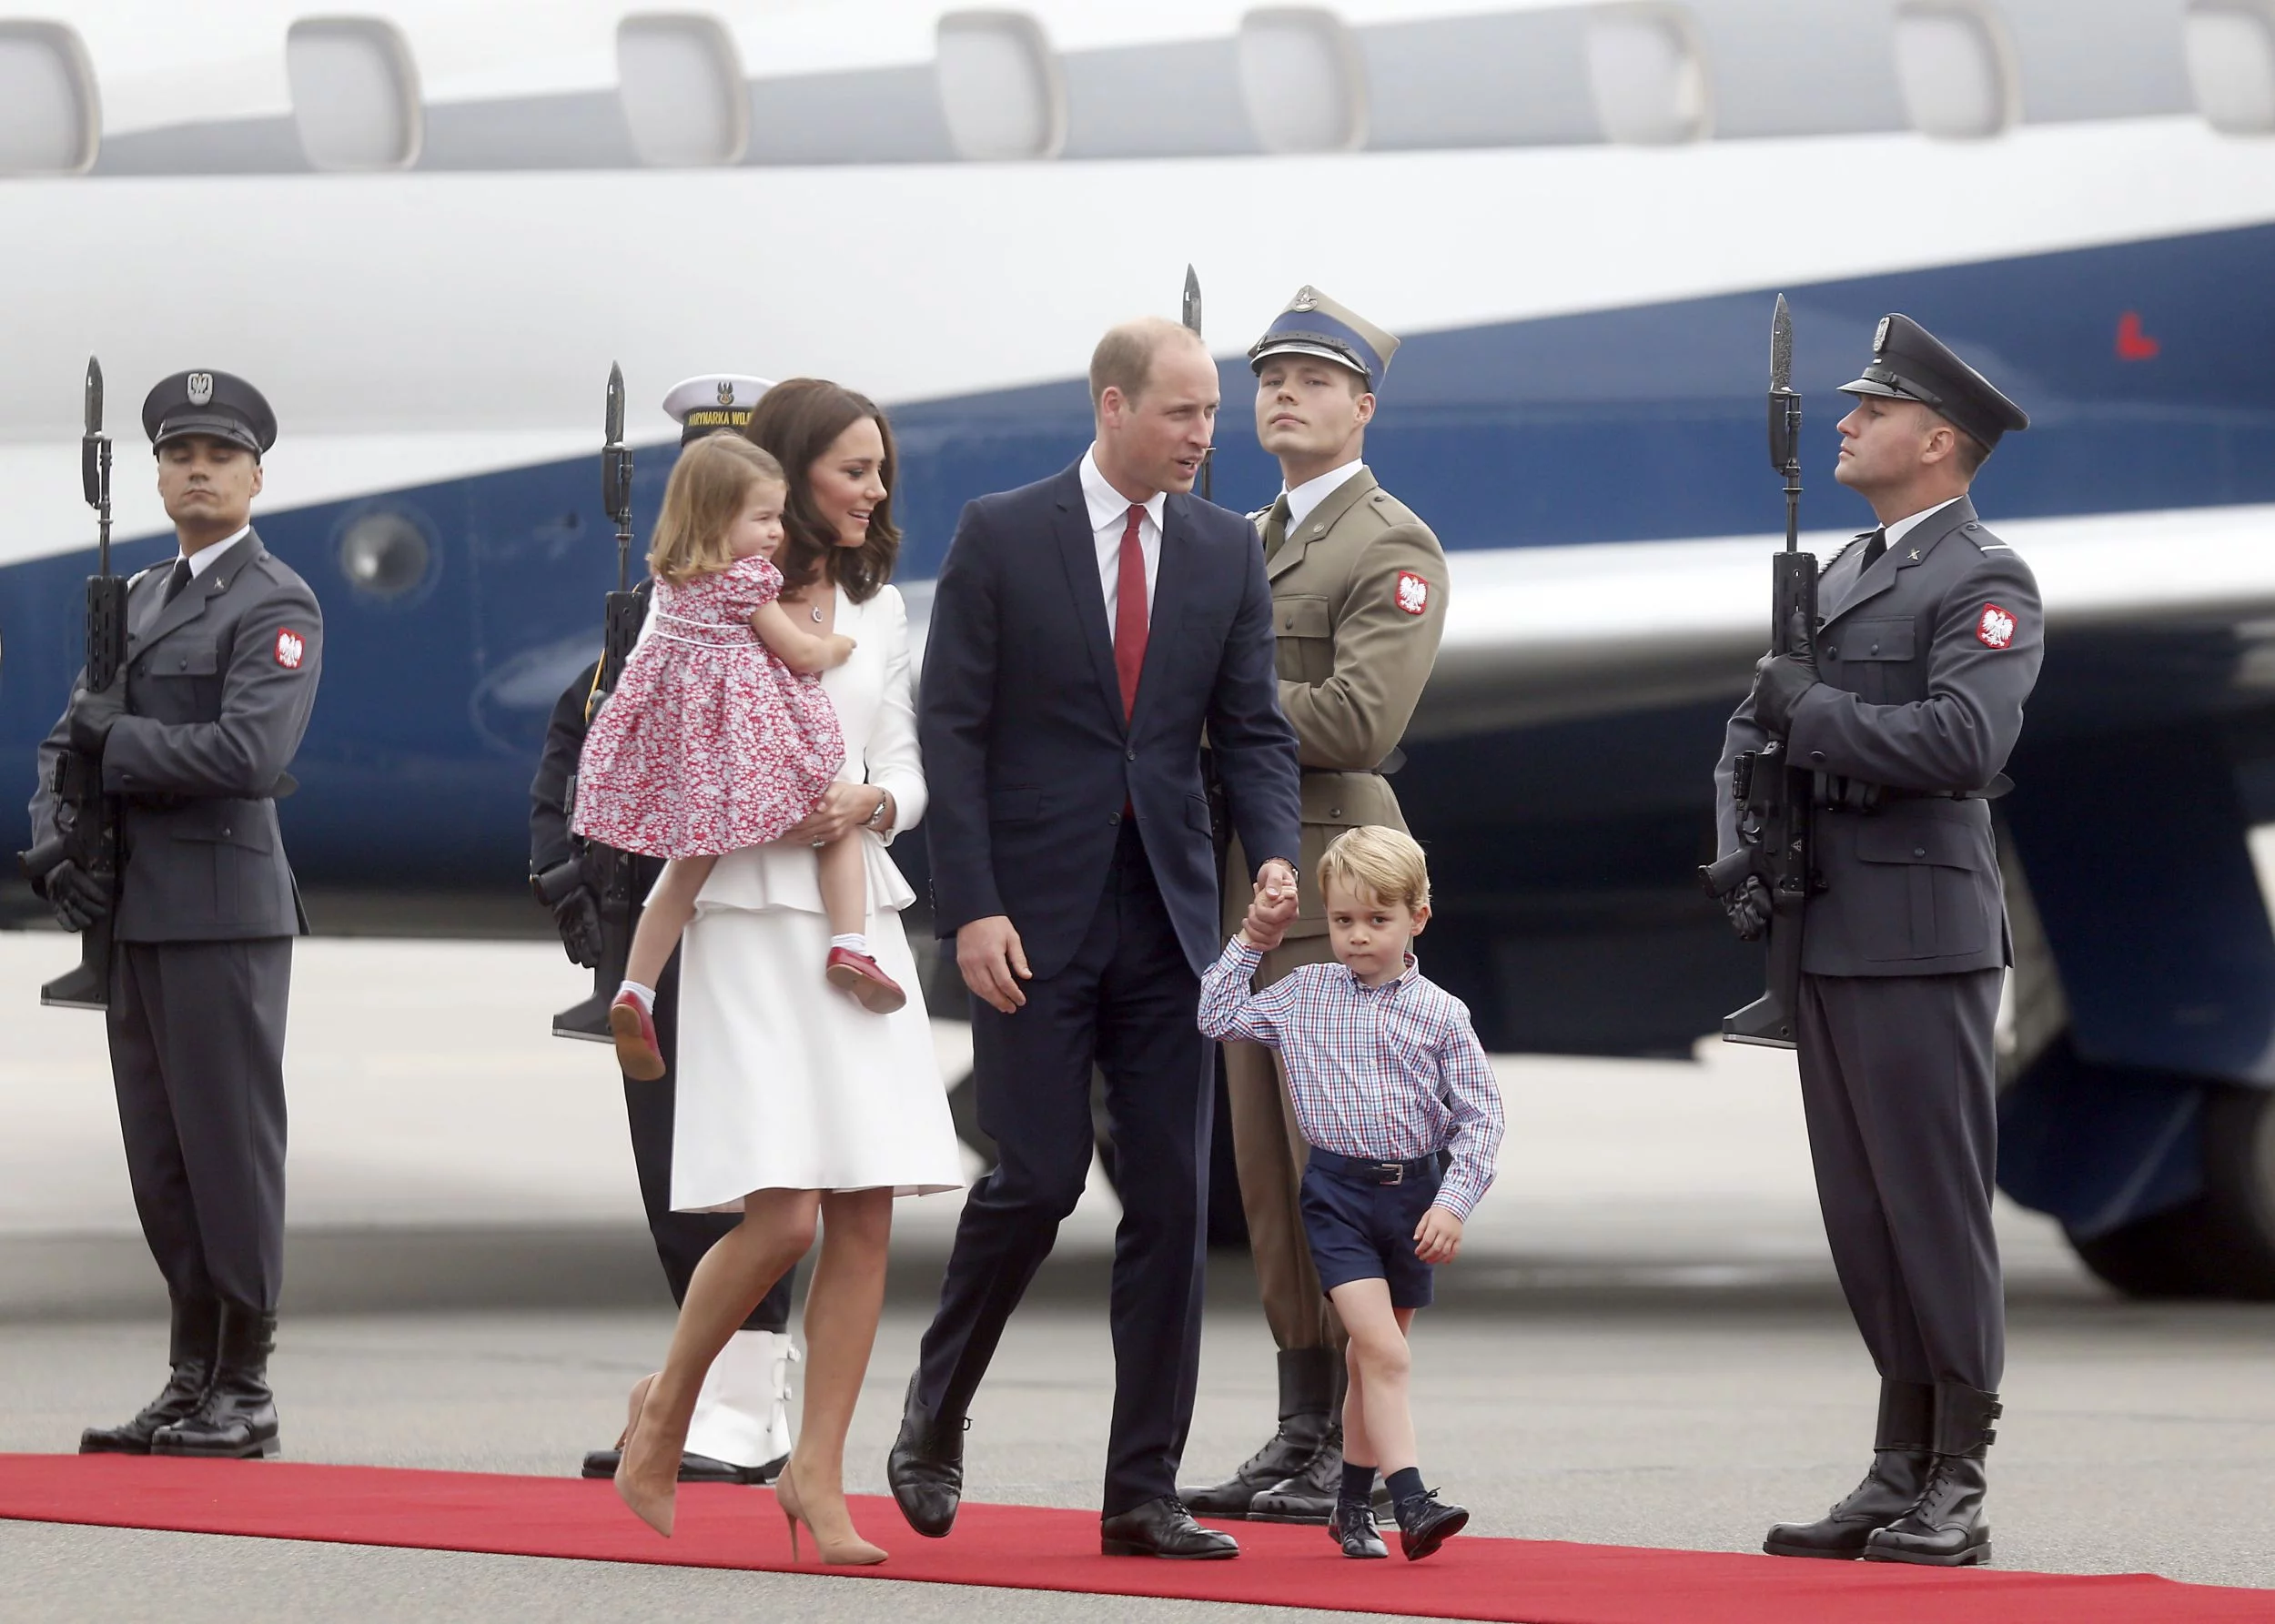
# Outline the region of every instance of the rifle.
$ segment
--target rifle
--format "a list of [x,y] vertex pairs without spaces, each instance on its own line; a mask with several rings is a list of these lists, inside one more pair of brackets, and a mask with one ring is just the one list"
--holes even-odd
[[[553,1017],[554,1035],[590,1041],[612,1042],[607,1012],[624,978],[633,931],[636,904],[632,857],[622,851],[594,842],[582,842],[575,870],[563,884],[558,869],[534,882],[541,900],[554,904],[578,881],[590,884],[597,895],[602,947],[591,996]],[[588,725],[617,684],[641,630],[647,606],[629,583],[629,562],[632,536],[632,453],[623,443],[625,400],[621,366],[612,364],[608,382],[602,465],[603,509],[614,522],[620,570],[617,587],[605,599],[603,651],[584,714]],[[576,777],[569,781],[570,811],[573,817]]]
[[[106,1009],[117,896],[119,798],[103,792],[100,758],[66,748],[56,759],[50,787],[58,803],[57,832],[19,856],[25,875],[39,882],[67,860],[103,885],[110,906],[81,933],[81,963],[40,988],[44,1006]],[[84,498],[97,516],[97,571],[86,580],[86,686],[104,690],[116,679],[126,662],[127,580],[112,572],[110,559],[112,444],[103,432],[104,383],[98,359],[90,357],[85,386],[81,469]]]
[[[1699,871],[1709,894],[1720,897],[1750,876],[1760,878],[1772,898],[1772,915],[1767,926],[1765,990],[1759,998],[1723,1020],[1724,1040],[1785,1049],[1795,1046],[1804,920],[1807,896],[1819,886],[1813,871],[1813,773],[1789,765],[1787,741],[1771,738],[1758,751],[1741,753],[1734,764],[1732,792],[1740,810],[1740,850]],[[1771,464],[1783,475],[1786,511],[1785,549],[1774,558],[1772,653],[1795,653],[1800,637],[1813,637],[1816,624],[1818,570],[1816,559],[1798,547],[1801,396],[1791,388],[1792,325],[1785,298],[1779,295],[1774,315],[1768,433]]]
[[[1198,338],[1202,332],[1202,298],[1195,269],[1188,262],[1182,295],[1181,323]],[[1213,500],[1213,445],[1204,453],[1198,475],[1198,489],[1203,500]]]

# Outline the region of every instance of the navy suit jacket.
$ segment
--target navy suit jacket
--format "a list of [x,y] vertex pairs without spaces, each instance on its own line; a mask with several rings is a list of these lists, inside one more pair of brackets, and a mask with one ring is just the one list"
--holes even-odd
[[1078,949],[1103,893],[1125,804],[1133,806],[1154,876],[1193,973],[1199,974],[1221,950],[1217,878],[1199,758],[1205,731],[1244,851],[1296,861],[1300,833],[1298,742],[1278,703],[1272,605],[1256,532],[1245,517],[1183,494],[1166,497],[1157,580],[1134,714],[1125,722],[1094,538],[1077,466],[1044,481],[967,504],[939,575],[924,663],[918,728],[931,799],[926,822],[938,934],[945,938],[976,918],[1008,915],[1036,977],[1062,971]]

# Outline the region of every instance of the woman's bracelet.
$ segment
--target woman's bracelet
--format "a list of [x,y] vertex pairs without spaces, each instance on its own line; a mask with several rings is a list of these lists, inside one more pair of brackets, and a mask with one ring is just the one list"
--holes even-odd
[[891,799],[889,792],[880,788],[878,803],[863,825],[869,830],[881,832],[884,826],[882,822]]

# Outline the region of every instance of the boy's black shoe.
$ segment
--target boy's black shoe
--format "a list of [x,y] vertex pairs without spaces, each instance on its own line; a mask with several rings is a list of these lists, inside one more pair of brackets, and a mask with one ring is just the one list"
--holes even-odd
[[1337,1541],[1344,1557],[1355,1558],[1387,1558],[1387,1547],[1380,1536],[1370,1503],[1339,1501],[1329,1518],[1328,1532]]
[[1441,1503],[1431,1489],[1398,1501],[1394,1509],[1401,1535],[1402,1552],[1409,1561],[1420,1560],[1434,1553],[1446,1539],[1463,1529],[1470,1515],[1461,1506]]

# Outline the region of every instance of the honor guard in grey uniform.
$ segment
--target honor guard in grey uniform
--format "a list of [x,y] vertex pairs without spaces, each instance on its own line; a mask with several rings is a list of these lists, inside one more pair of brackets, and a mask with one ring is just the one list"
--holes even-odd
[[[790,1366],[797,1357],[787,1329],[794,1276],[793,1269],[757,1305],[707,1371],[688,1432],[680,1480],[767,1484],[777,1477],[791,1450]],[[601,904],[583,854],[571,831],[571,791],[591,717],[589,706],[599,675],[598,661],[581,671],[556,701],[531,796],[531,878],[541,900],[547,900],[571,961],[591,970],[602,958]],[[675,953],[658,983],[652,1014],[666,1065],[659,1080],[624,1079],[624,1094],[634,1168],[652,1240],[674,1305],[682,1301],[693,1272],[711,1246],[740,1220],[733,1215],[673,1211],[670,1199],[675,1084],[678,960]],[[710,434],[743,430],[769,379],[728,374],[707,374],[675,384],[662,402],[665,412],[682,425],[682,447]],[[620,1444],[586,1453],[581,1468],[586,1478],[613,1478],[620,1459]],[[661,859],[632,858],[634,898],[646,896],[663,867]]]
[[[258,389],[227,372],[177,373],[149,392],[142,415],[157,455],[159,492],[180,540],[177,559],[137,574],[128,586],[126,664],[105,690],[79,688],[41,749],[42,788],[30,807],[35,841],[54,831],[58,803],[46,788],[56,756],[67,747],[99,758],[103,787],[122,802],[121,854],[106,1024],[127,1163],[140,1222],[172,1298],[171,1377],[157,1399],[124,1426],[85,1432],[81,1451],[256,1458],[278,1452],[278,1419],[266,1374],[282,1280],[286,1107],[282,1066],[293,938],[307,930],[275,805],[311,716],[322,661],[323,627],[317,599],[300,577],[266,550],[248,519],[277,420]],[[45,889],[70,929],[87,923],[90,901],[50,873]]]
[[[1259,379],[1255,405],[1259,441],[1280,461],[1285,489],[1259,521],[1274,604],[1280,703],[1298,737],[1302,771],[1299,918],[1259,967],[1259,988],[1333,956],[1315,871],[1327,844],[1345,829],[1366,824],[1407,827],[1382,765],[1392,758],[1433,666],[1446,610],[1447,570],[1441,548],[1427,524],[1380,486],[1361,459],[1364,433],[1398,339],[1309,286],[1301,287],[1249,354]],[[1223,1046],[1236,1165],[1263,1306],[1279,1352],[1279,1430],[1226,1482],[1181,1492],[1201,1515],[1324,1524],[1334,1506],[1341,1474],[1342,1337],[1310,1258],[1298,1202],[1307,1151],[1276,1055],[1261,1045],[1238,1041]],[[1249,899],[1246,862],[1236,842],[1228,856],[1224,930],[1237,931]]]
[[[1795,652],[1763,661],[1751,694],[1732,717],[1716,779],[1719,849],[1738,847],[1733,763],[1773,735],[1787,739],[1792,765],[1815,773],[1815,883],[1804,911],[1797,1040],[1800,1081],[1823,1215],[1843,1290],[1883,1380],[1873,1466],[1860,1486],[1820,1521],[1773,1528],[1764,1547],[1774,1555],[1969,1565],[1989,1559],[1984,1475],[2005,1351],[2001,1276],[1990,1213],[1997,1152],[1992,1034],[2010,947],[1989,811],[2041,664],[2043,616],[2029,567],[1979,520],[1967,493],[1976,470],[2006,431],[2027,428],[2027,414],[1932,335],[1901,314],[1884,318],[1841,432],[1836,478],[1868,500],[1881,524],[1837,553],[1820,581],[1818,626],[1795,629]],[[1754,878],[1723,898],[1742,936],[1760,934],[1769,895]]]

